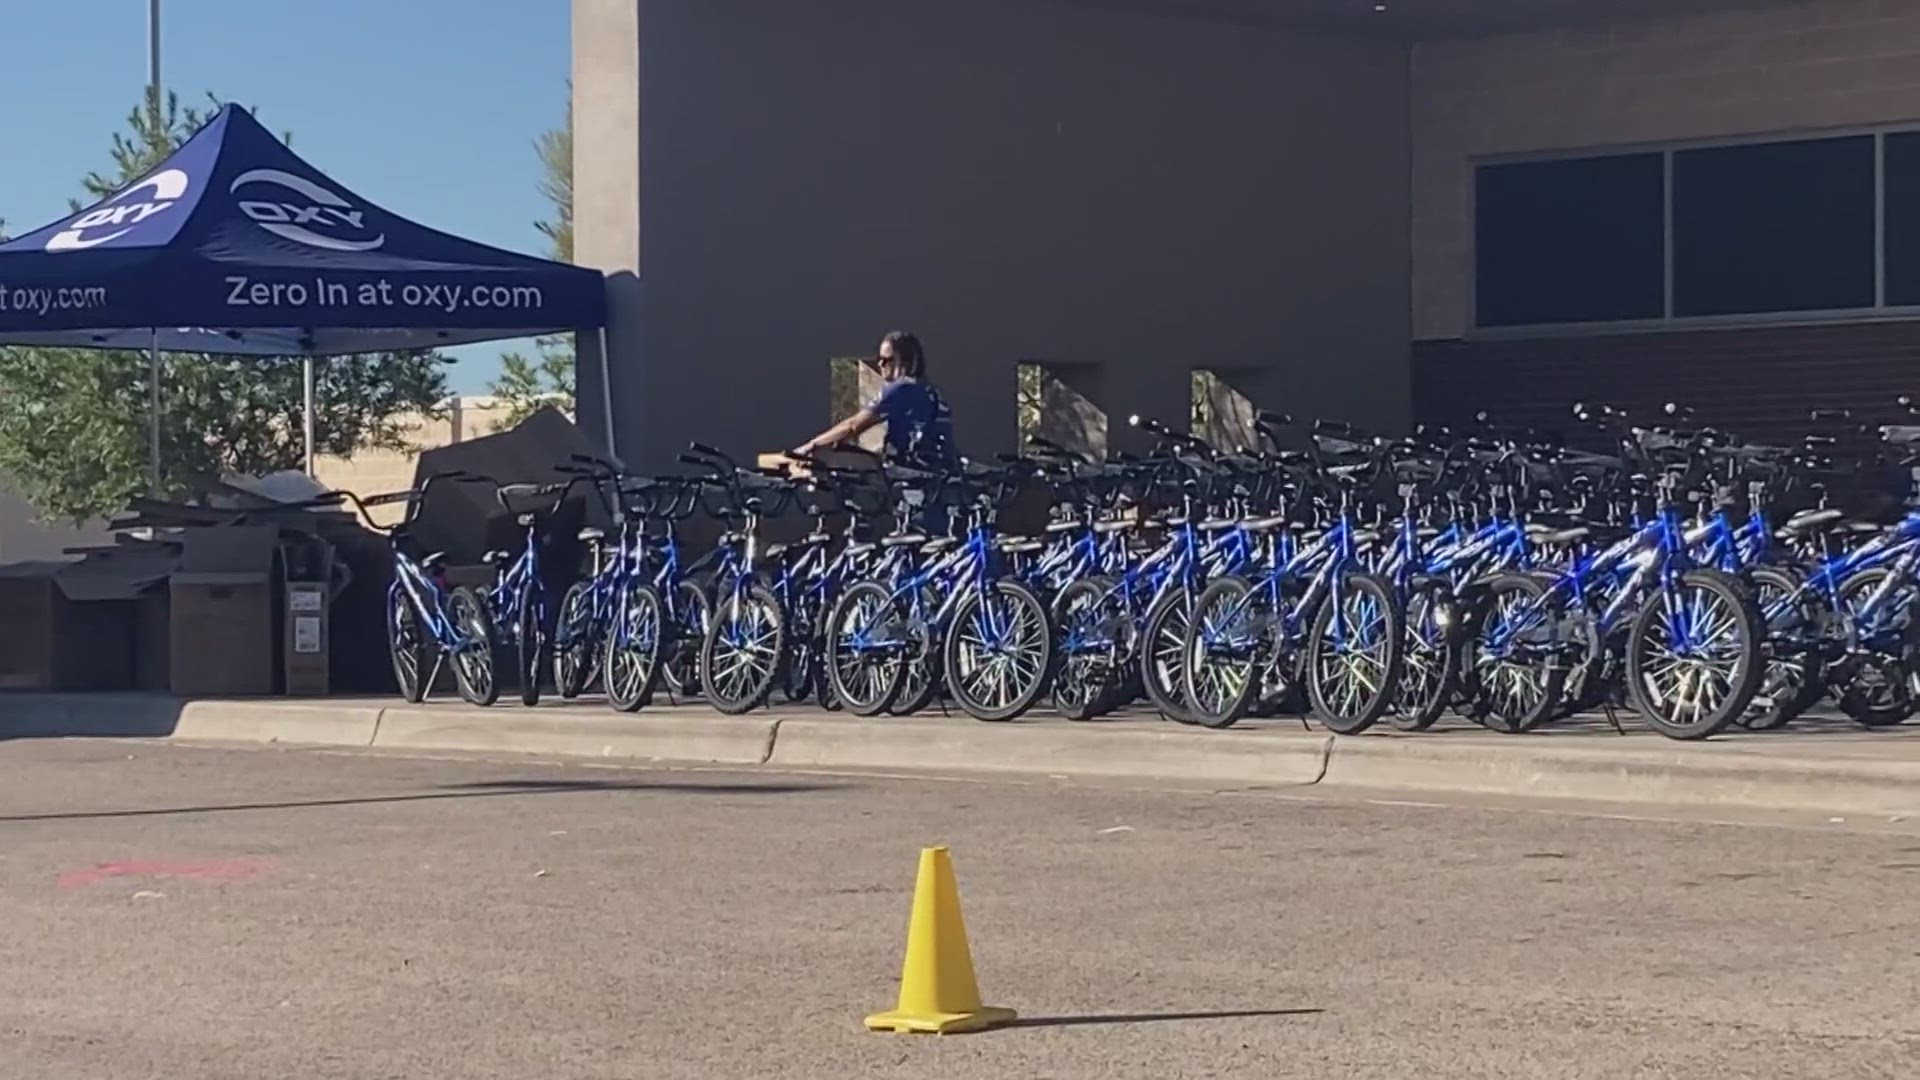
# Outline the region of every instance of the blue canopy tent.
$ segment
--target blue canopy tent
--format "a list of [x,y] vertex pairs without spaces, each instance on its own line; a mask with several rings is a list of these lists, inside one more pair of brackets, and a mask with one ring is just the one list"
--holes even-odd
[[[229,104],[157,167],[112,197],[52,224],[0,245],[0,344],[149,350],[153,367],[153,466],[157,482],[161,351],[305,357],[307,468],[313,456],[314,357],[417,349],[559,332],[603,329],[606,316],[604,277],[598,271],[509,252],[432,230],[388,212],[333,181],[294,153],[241,108]],[[611,451],[611,406],[605,421]]]

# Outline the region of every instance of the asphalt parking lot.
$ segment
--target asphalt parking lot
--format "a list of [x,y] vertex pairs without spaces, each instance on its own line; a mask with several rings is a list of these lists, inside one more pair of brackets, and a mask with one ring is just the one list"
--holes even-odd
[[[0,937],[0,1076],[207,1078],[939,1077],[948,1080],[1024,1077],[1905,1077],[1920,1057],[1920,831],[1910,822],[1632,820],[1506,805],[1387,803],[1320,790],[1307,797],[1010,780],[663,769],[140,742],[0,741]],[[1022,1013],[1014,1029],[944,1038],[868,1034],[861,1016],[892,1004],[917,851],[950,843],[985,997]]]

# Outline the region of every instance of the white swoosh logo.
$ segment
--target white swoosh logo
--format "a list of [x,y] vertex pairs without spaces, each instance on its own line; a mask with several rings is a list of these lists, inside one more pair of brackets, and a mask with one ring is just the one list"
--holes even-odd
[[[236,193],[241,186],[255,182],[279,185],[303,195],[323,206],[346,208],[353,205],[335,193],[299,175],[273,169],[255,169],[239,175],[230,186],[229,193]],[[383,246],[385,239],[384,233],[366,241],[349,241],[321,235],[295,224],[256,221],[256,225],[272,233],[295,242],[330,250],[352,252],[373,250]]]

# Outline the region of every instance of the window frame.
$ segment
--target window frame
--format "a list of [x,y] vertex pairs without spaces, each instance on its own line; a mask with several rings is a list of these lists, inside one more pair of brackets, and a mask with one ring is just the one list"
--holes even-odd
[[[1465,284],[1465,338],[1484,340],[1622,335],[1697,329],[1823,325],[1879,321],[1920,321],[1920,304],[1887,305],[1886,195],[1886,136],[1920,133],[1920,119],[1910,122],[1782,130],[1686,140],[1625,143],[1524,152],[1469,155],[1465,203],[1466,233],[1473,248]],[[1853,136],[1874,137],[1874,226],[1873,305],[1866,307],[1716,315],[1676,316],[1674,290],[1674,154],[1684,151],[1806,141]],[[1621,156],[1659,152],[1664,157],[1664,315],[1655,318],[1482,327],[1478,320],[1479,259],[1476,190],[1480,168],[1485,166],[1550,162]]]

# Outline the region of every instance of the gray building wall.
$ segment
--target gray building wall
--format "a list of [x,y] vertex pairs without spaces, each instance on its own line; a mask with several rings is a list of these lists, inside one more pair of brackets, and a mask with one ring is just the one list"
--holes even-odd
[[[574,0],[577,250],[579,261],[616,273],[609,367],[621,451],[629,460],[662,465],[690,438],[742,452],[791,445],[826,425],[829,357],[868,353],[886,328],[920,331],[967,448],[980,452],[1014,445],[1016,363],[1083,365],[1080,388],[1119,424],[1135,410],[1185,423],[1192,367],[1229,371],[1268,407],[1395,426],[1408,418],[1408,51],[1400,46],[1028,2],[932,3],[879,0]],[[588,349],[581,369],[583,417],[598,408],[597,356]]]
[[65,548],[112,543],[112,535],[102,523],[91,523],[77,527],[57,523],[47,524],[39,522],[30,506],[7,489],[4,478],[0,478],[0,564],[25,561],[56,560],[73,557],[62,554]]
[[1419,338],[1459,337],[1473,317],[1472,162],[1482,156],[1653,142],[1793,132],[1920,120],[1920,4],[1910,0],[1829,0],[1768,4],[1758,0],[1750,7],[1702,15],[1624,20],[1611,25],[1426,43],[1414,47],[1413,104],[1414,333]]

